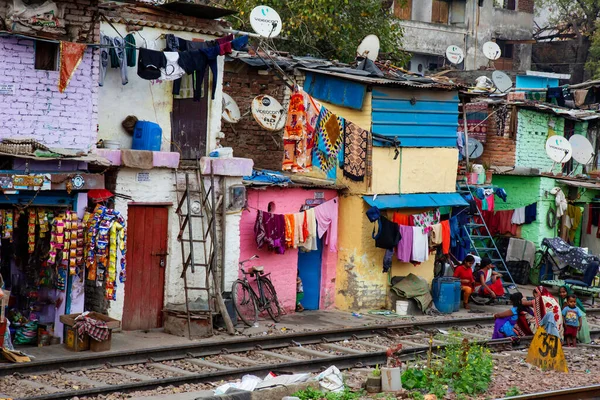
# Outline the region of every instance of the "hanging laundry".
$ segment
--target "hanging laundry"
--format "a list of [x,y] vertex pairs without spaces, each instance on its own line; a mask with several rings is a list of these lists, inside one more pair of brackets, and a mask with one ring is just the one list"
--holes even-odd
[[408,263],[412,260],[413,236],[413,227],[403,225],[399,225],[400,236],[401,238],[397,246],[397,258],[399,261]]
[[60,66],[58,87],[60,94],[64,92],[69,84],[75,72],[79,66],[84,56],[87,46],[88,45],[68,42],[60,42]]
[[418,214],[412,215],[412,225],[417,227],[421,227],[424,233],[427,234],[431,231],[431,226],[440,222],[440,213],[438,208],[434,211],[429,211]]
[[397,212],[394,212],[392,217],[392,221],[400,225],[410,226],[410,216],[408,215]]
[[581,223],[582,217],[582,212],[581,207],[569,204],[567,209],[566,216],[569,217],[564,219],[569,223],[565,224],[568,230],[568,239],[571,244],[573,244],[575,239],[576,233]]
[[284,216],[285,220],[285,238],[286,246],[289,248],[294,247],[295,233],[295,222],[294,215],[292,214],[288,214]]
[[254,228],[256,241],[258,249],[262,249],[266,245],[269,250],[273,251],[277,254],[285,254],[285,219],[284,215],[273,214],[259,210],[257,213],[257,217]]
[[147,80],[156,80],[161,78],[161,68],[164,69],[167,65],[167,60],[164,52],[163,52],[141,48],[139,51],[138,64],[138,69],[137,73],[140,78]]
[[307,229],[305,225],[306,223],[305,216],[304,212],[292,214],[295,222],[293,247],[298,248],[299,243],[304,243],[306,239],[305,232]]
[[521,225],[525,223],[525,207],[522,207],[515,209],[511,220],[511,223],[517,225]]
[[344,176],[355,181],[364,181],[366,170],[366,163],[368,142],[369,132],[360,127],[352,122],[346,121],[344,133],[344,168],[343,166]]
[[126,63],[127,67],[135,67],[136,65],[137,56],[136,41],[134,35],[130,33],[125,38]]
[[515,236],[517,236],[517,225],[512,224],[512,218],[515,210],[505,210],[503,211],[496,211],[495,215],[497,219],[497,233],[501,235],[508,234]]
[[442,242],[442,227],[441,223],[439,223],[431,226],[430,237],[430,245],[432,246],[436,246],[441,244]]
[[375,239],[375,245],[377,248],[388,249],[392,249],[397,246],[401,238],[400,233],[399,226],[386,218],[387,217],[381,216],[373,229],[372,238]]
[[413,231],[413,245],[412,252],[411,261],[418,262],[424,262],[428,260],[429,255],[428,234],[424,233],[422,228],[416,226],[412,227]]
[[338,220],[338,198],[336,197],[314,208],[316,220],[318,225],[318,234],[320,239],[327,231],[326,245],[328,245],[330,252],[337,252]]
[[559,218],[564,214],[567,209],[568,205],[566,198],[563,191],[558,187],[554,187],[554,188],[550,190],[550,194],[555,195],[556,213],[556,217]]
[[99,70],[100,68],[99,79],[99,86],[103,86],[109,64],[110,55],[108,46],[114,46],[112,39],[106,35],[102,33],[100,35],[100,43],[102,47],[100,49],[100,63]]
[[[488,117],[488,103],[484,102],[480,102],[478,103],[469,103],[464,106],[467,118],[467,126],[469,138],[474,138],[485,144],[487,138],[487,124],[485,121]],[[459,117],[458,126],[458,132],[464,132],[464,122],[463,124],[464,113],[461,113]]]
[[304,97],[300,92],[296,92],[290,96],[290,101],[288,111],[288,115],[283,137],[284,151],[283,170],[295,172],[305,172],[309,170],[311,162],[310,160],[311,156],[307,150],[307,118]]
[[312,152],[316,144],[316,134],[318,126],[318,122],[320,113],[322,107],[319,102],[303,90],[301,92],[304,98],[304,105],[306,116],[306,126],[307,148],[308,161],[312,164]]
[[160,69],[161,73],[160,79],[166,81],[176,80],[181,78],[185,75],[185,71],[181,67],[178,62],[179,60],[179,53],[175,52],[164,52],[167,62],[165,67]]
[[442,253],[445,255],[450,253],[451,241],[451,233],[450,222],[451,221],[447,220],[441,222],[442,228]]
[[336,180],[338,164],[343,163],[343,153],[341,149],[343,145],[343,137],[345,120],[329,111],[322,106],[319,117],[316,139],[316,147],[313,151],[313,157],[312,161],[313,165],[325,172],[328,179]]
[[525,224],[529,224],[537,220],[537,203],[533,203],[525,207]]
[[394,250],[392,249],[386,249],[383,259],[383,268],[382,272],[386,273],[392,268]]
[[495,194],[499,197],[505,202],[507,201],[507,195],[506,191],[502,188],[496,188],[495,193]]
[[305,211],[305,220],[307,224],[307,229],[308,233],[305,237],[305,243],[299,243],[299,248],[300,248],[306,251],[314,251],[318,250],[317,238],[318,238],[316,218],[314,208],[312,208]]

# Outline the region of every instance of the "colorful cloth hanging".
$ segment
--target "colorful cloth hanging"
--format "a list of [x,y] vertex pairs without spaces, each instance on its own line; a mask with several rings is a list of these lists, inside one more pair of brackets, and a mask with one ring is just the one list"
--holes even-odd
[[344,167],[343,165],[344,176],[355,181],[364,181],[366,173],[367,165],[368,146],[369,132],[363,129],[352,122],[346,121],[344,135]]
[[87,45],[83,44],[68,42],[60,42],[60,60],[59,83],[58,85],[60,93],[64,92],[71,81],[72,77],[82,60],[87,47]]
[[311,164],[310,159],[311,155],[307,150],[307,116],[304,101],[304,97],[301,93],[297,92],[291,95],[288,111],[288,115],[283,137],[284,145],[284,151],[283,170],[295,172],[305,172],[310,170]]
[[317,124],[316,141],[316,147],[313,152],[313,165],[325,172],[328,179],[335,180],[337,176],[337,170],[338,164],[343,164],[343,153],[341,150],[343,142],[345,119],[337,116],[322,106]]

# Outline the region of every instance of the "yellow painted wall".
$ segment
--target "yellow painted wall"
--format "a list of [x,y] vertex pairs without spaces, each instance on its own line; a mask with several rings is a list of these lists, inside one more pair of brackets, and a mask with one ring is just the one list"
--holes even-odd
[[393,148],[383,147],[373,147],[373,166],[372,187],[370,193],[377,194],[395,194],[400,192],[400,188],[399,184],[400,180],[400,166],[401,158],[399,157],[394,161],[395,151]]
[[[336,276],[336,288],[335,307],[342,310],[361,311],[386,307],[391,308],[387,299],[389,290],[388,275],[382,272],[383,257],[386,250],[376,248],[372,235],[374,224],[370,223],[365,214],[368,207],[360,195],[348,195],[340,197],[338,241],[338,262]],[[402,263],[394,259],[392,267],[392,276],[405,276],[412,273],[424,278],[429,282],[433,279],[433,257],[430,257],[429,261],[416,267],[408,263]],[[410,210],[406,212],[411,214],[415,210]]]
[[424,193],[455,192],[458,161],[458,150],[450,148],[401,148],[400,188],[400,192],[405,194],[412,193]]
[[372,95],[369,91],[365,96],[362,109],[359,110],[343,107],[319,100],[319,103],[335,114],[349,120],[364,129],[369,131],[371,130],[372,114]]

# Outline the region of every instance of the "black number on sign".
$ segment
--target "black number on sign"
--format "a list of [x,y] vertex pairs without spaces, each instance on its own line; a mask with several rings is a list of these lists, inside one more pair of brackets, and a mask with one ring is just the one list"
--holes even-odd
[[546,357],[549,355],[553,358],[557,357],[558,351],[558,337],[544,333],[540,334],[543,338],[542,343],[539,349],[539,353],[542,357]]

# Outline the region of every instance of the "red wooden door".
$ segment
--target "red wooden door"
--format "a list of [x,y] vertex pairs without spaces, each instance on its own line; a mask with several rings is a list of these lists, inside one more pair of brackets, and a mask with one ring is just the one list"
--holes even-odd
[[164,296],[165,270],[167,247],[167,235],[168,211],[166,207],[137,205],[128,207],[128,224],[127,279],[125,285],[124,310],[122,324],[124,330],[144,330],[162,327],[162,315]]

